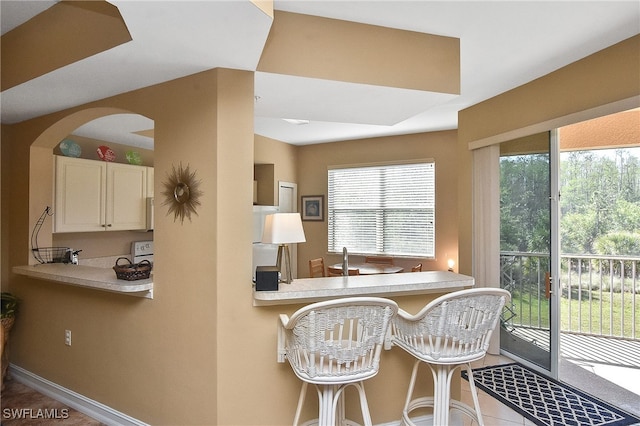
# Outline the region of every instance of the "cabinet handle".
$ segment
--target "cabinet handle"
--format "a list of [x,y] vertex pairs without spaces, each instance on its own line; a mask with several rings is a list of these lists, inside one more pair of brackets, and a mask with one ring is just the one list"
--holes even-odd
[[108,224],[107,227],[111,227],[112,225],[113,224]]

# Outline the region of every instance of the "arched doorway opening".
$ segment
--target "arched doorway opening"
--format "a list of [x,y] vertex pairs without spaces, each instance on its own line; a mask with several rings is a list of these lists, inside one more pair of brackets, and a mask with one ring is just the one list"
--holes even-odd
[[[30,147],[29,168],[29,227],[30,233],[47,206],[54,207],[54,155],[63,155],[59,144],[65,139],[73,141],[81,147],[80,152],[72,154],[90,160],[100,160],[96,147],[109,146],[115,153],[115,161],[125,163],[131,162],[127,157],[129,152],[136,152],[139,163],[145,166],[153,167],[153,119],[119,108],[100,107],[81,110],[64,117],[49,127],[36,138]],[[101,236],[97,241],[91,233],[67,234],[54,235],[51,220],[44,220],[38,236],[39,247],[56,246],[84,246],[93,247],[94,255],[100,255],[111,250],[121,251],[127,240],[132,240],[131,236],[124,236],[117,232],[112,233],[108,236]],[[118,133],[122,138],[124,143],[116,143]],[[34,263],[35,259],[29,254],[29,263]],[[104,251],[96,250],[95,247],[103,247]]]

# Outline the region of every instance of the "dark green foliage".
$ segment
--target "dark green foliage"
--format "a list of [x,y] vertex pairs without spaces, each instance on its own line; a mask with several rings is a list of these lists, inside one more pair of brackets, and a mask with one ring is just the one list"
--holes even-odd
[[5,319],[3,318],[8,318],[15,317],[18,309],[19,301],[17,297],[10,293],[6,292],[1,292],[1,313],[0,318]]
[[[599,151],[586,151],[564,154],[561,166],[561,220],[562,252],[609,255],[640,255],[640,175],[639,148]],[[605,151],[608,155],[602,155]]]
[[[561,253],[569,254],[640,255],[640,148],[631,148],[603,151],[578,151],[561,154],[560,183],[561,192],[560,205]],[[501,158],[501,251],[537,252],[548,253],[549,207],[549,165],[548,155],[535,154]]]
[[550,218],[549,213],[549,164],[548,155],[536,154],[523,156],[503,157],[501,161],[501,251],[538,252],[548,252],[549,238],[548,232]]

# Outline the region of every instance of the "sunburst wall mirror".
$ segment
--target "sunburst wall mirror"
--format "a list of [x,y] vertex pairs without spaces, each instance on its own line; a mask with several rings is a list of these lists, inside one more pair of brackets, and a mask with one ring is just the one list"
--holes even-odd
[[172,172],[167,174],[167,179],[163,184],[164,189],[162,193],[164,197],[163,205],[169,205],[167,215],[174,214],[174,222],[179,219],[182,224],[186,216],[191,221],[192,214],[198,215],[197,208],[200,204],[199,198],[202,196],[202,192],[199,188],[201,182],[196,179],[196,171],[191,171],[189,164],[184,169],[182,163],[177,168],[172,164]]

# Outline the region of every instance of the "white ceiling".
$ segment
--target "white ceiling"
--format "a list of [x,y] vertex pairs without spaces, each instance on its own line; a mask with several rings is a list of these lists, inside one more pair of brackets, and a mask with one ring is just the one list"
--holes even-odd
[[[346,83],[257,72],[255,76],[255,133],[296,145],[370,137],[456,129],[458,111],[539,77],[618,42],[640,33],[640,1],[366,1],[274,1],[277,10],[313,15],[460,38],[461,94],[457,96],[385,87]],[[15,123],[45,114],[217,67],[255,71],[271,25],[271,19],[247,0],[207,1],[138,1],[114,0],[132,36],[132,41],[11,88],[1,93],[1,123]],[[146,147],[152,140],[130,133],[148,129],[152,124],[149,119],[115,116],[83,127],[75,133],[108,141]],[[52,1],[13,1],[1,0],[2,34],[56,3]],[[282,118],[309,119],[309,124],[299,125],[286,122]],[[111,128],[110,136],[103,132]]]

